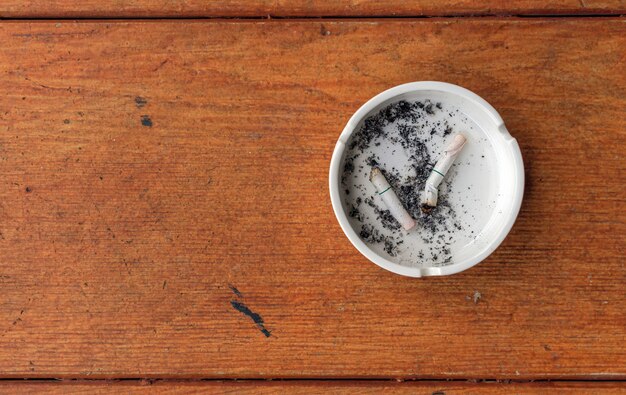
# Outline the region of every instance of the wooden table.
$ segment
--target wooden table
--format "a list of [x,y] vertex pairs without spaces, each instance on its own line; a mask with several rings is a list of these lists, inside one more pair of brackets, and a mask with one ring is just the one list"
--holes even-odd
[[[626,392],[626,21],[624,0],[523,0],[512,6],[500,0],[344,1],[131,0],[126,2],[6,0],[0,9],[0,164],[0,379],[0,392],[94,392],[373,393],[533,393]],[[527,177],[525,198],[517,223],[503,245],[483,263],[464,273],[444,278],[410,279],[390,274],[365,260],[344,237],[332,213],[327,188],[328,162],[338,134],[351,114],[370,97],[391,86],[415,80],[445,80],[473,90],[494,105],[521,146]]]

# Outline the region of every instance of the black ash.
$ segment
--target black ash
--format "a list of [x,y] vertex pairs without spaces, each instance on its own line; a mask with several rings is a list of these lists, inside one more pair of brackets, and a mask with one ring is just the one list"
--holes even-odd
[[[428,143],[434,139],[442,140],[453,132],[453,127],[445,120],[436,121],[433,115],[439,112],[446,115],[452,110],[444,110],[444,104],[427,101],[401,101],[386,106],[377,113],[364,120],[362,127],[352,136],[345,158],[342,182],[347,189],[354,188],[364,198],[351,196],[346,202],[350,216],[358,222],[360,227],[360,237],[368,244],[381,244],[386,252],[391,256],[397,256],[399,247],[407,234],[380,201],[375,198],[375,190],[369,185],[352,185],[353,173],[364,171],[362,166],[357,170],[355,162],[380,169],[406,209],[418,224],[416,230],[426,246],[423,250],[414,252],[416,263],[425,259],[431,260],[436,264],[447,264],[451,262],[451,251],[450,246],[454,240],[454,232],[462,228],[455,212],[447,200],[447,196],[450,191],[450,180],[441,184],[438,205],[428,209],[426,214],[421,204],[421,194],[436,160],[429,151]],[[400,170],[382,163],[381,158],[370,149],[381,146],[400,145],[408,157],[407,168]],[[375,217],[370,219],[358,208],[362,202],[373,209]],[[366,223],[367,219],[383,228]]]
[[398,242],[392,237],[384,235],[371,225],[364,224],[361,228],[360,234],[361,239],[370,244],[375,243],[384,243],[384,250],[391,256],[397,256],[397,248]]

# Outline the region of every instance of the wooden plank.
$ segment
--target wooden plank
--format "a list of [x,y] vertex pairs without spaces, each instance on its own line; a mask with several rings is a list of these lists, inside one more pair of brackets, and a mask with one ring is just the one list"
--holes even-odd
[[47,1],[29,0],[4,0],[0,6],[0,16],[12,18],[85,18],[100,17],[109,18],[132,17],[265,17],[270,15],[277,17],[346,16],[439,16],[462,15],[545,15],[564,14],[575,15],[612,14],[616,15],[626,13],[626,3],[622,0],[522,0],[513,2],[500,0],[409,0],[343,0],[339,1],[307,0],[216,0],[212,1],[196,0],[129,0],[121,2],[90,0],[51,0]]
[[121,393],[144,394],[243,394],[329,394],[411,394],[445,395],[464,394],[499,395],[517,394],[522,395],[541,395],[553,392],[564,395],[585,393],[602,394],[626,394],[626,385],[622,382],[563,382],[515,383],[426,382],[326,382],[322,381],[304,382],[293,381],[281,382],[258,381],[254,382],[138,382],[98,382],[80,382],[8,382],[0,383],[0,394],[35,394],[39,393],[54,394],[117,394]]
[[[463,19],[386,21],[8,22],[0,24],[0,226],[0,376],[7,377],[169,377],[260,378],[283,377],[560,378],[626,378],[625,227],[626,23],[621,19]],[[342,126],[362,102],[390,86],[413,80],[445,80],[468,87],[494,104],[521,145],[528,177],[525,200],[516,226],[501,248],[480,266],[448,278],[410,279],[386,273],[360,256],[343,235],[332,213],[327,190],[327,172],[331,153]],[[470,298],[476,290],[484,296],[476,304]],[[251,318],[263,318],[263,329]]]

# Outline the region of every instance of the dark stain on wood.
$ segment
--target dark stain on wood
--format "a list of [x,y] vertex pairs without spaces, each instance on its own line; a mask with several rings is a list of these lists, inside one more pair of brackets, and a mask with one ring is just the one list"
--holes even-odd
[[243,294],[234,286],[230,284],[228,286],[235,295],[239,297],[243,297]]
[[140,96],[136,96],[138,97],[135,97],[135,103],[137,107],[137,108],[141,108],[145,106],[148,102],[147,99],[144,98]]
[[261,332],[267,337],[271,337],[271,332],[265,328],[265,324],[263,318],[258,314],[252,311],[243,303],[235,300],[231,300],[231,304],[233,308],[252,319]]
[[144,126],[148,127],[152,127],[153,124],[151,118],[147,115],[142,115],[141,118],[141,124]]

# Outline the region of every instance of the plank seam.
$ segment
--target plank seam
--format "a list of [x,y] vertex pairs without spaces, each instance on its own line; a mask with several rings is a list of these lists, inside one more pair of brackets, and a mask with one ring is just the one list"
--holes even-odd
[[619,12],[620,13],[578,14],[473,14],[429,15],[404,15],[400,16],[394,15],[338,15],[285,16],[275,15],[253,16],[145,16],[142,17],[132,16],[64,17],[0,17],[0,21],[79,21],[83,20],[88,21],[122,21],[163,20],[296,20],[357,20],[359,19],[380,20],[429,19],[470,19],[493,18],[503,19],[510,18],[539,19],[543,18],[566,19],[575,18],[579,19],[614,18],[623,18],[626,14]]
[[505,379],[467,379],[463,378],[447,379],[427,379],[367,378],[275,378],[271,379],[261,378],[153,378],[128,377],[108,378],[19,378],[0,378],[0,384],[4,383],[21,382],[27,383],[42,382],[67,383],[116,382],[138,382],[150,384],[165,382],[166,383],[188,383],[211,382],[235,382],[239,383],[252,382],[258,383],[265,382],[338,382],[388,383],[390,382],[405,383],[417,382],[422,383],[440,383],[444,382],[459,383],[482,384],[519,384],[542,383],[626,383],[626,378],[622,379],[530,379],[523,380]]

